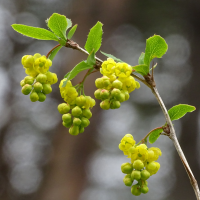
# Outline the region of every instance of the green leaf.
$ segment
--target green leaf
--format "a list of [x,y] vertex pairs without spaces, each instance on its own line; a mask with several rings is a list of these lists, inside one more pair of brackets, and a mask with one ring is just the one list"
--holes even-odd
[[70,30],[67,36],[68,39],[71,39],[75,32],[77,28],[77,24],[73,26]]
[[155,35],[147,39],[146,44],[145,55],[144,59],[144,63],[149,66],[152,59],[158,57],[156,58],[161,58],[166,52],[168,48],[168,46],[164,39],[160,36],[159,35]]
[[92,65],[92,66],[96,64],[96,62],[94,50],[93,50],[90,55],[89,55],[87,59],[87,63],[88,65]]
[[178,105],[177,105],[173,107],[170,109],[169,109],[168,113],[170,117],[171,120],[174,121],[172,120],[177,120],[184,116],[187,112],[192,112],[197,109],[193,106],[185,104],[180,104]]
[[157,129],[153,130],[149,136],[149,143],[153,144],[159,137],[161,132],[162,134],[163,130],[162,128],[159,129]]
[[42,40],[53,40],[58,41],[59,39],[54,35],[55,34],[45,29],[41,28],[34,27],[20,24],[13,24],[12,27],[14,30],[26,36],[37,39]]
[[48,27],[58,36],[64,40],[66,40],[66,33],[67,27],[68,25],[66,16],[58,14],[59,13],[53,13],[53,14],[48,20]]
[[102,54],[109,58],[111,58],[116,61],[119,62],[123,62],[123,61],[110,54],[105,53],[101,51],[100,51]]
[[155,68],[156,68],[157,64],[157,62],[150,70],[150,71]]
[[142,52],[138,60],[138,64],[140,65],[144,64],[144,61],[145,53]]
[[49,56],[49,58],[52,62],[54,58],[58,52],[62,47],[63,46],[59,46],[53,50]]
[[86,42],[85,47],[85,48],[88,52],[89,53],[94,49],[95,54],[99,49],[101,45],[102,39],[103,30],[102,29],[103,24],[101,22],[97,22],[96,25],[91,28]]
[[64,80],[62,87],[66,87],[64,86],[66,85],[68,80],[72,80],[77,75],[79,75],[77,74],[84,70],[93,68],[93,66],[91,65],[89,65],[85,62],[87,61],[83,61],[81,62],[75,66],[72,70],[65,75],[65,78],[67,78],[65,82]]
[[143,64],[139,65],[137,65],[133,67],[132,67],[135,71],[143,76],[147,75],[149,72],[149,67],[147,65]]
[[72,22],[70,18],[69,20],[67,17],[67,29],[68,29],[72,26]]

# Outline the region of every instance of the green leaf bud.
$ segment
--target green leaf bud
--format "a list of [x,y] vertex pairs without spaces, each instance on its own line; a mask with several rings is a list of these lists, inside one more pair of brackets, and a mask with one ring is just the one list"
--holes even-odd
[[50,84],[43,84],[43,88],[42,92],[45,94],[48,94],[52,92],[52,89]]
[[101,89],[97,89],[94,94],[95,98],[101,100],[101,95],[100,97]]
[[30,100],[33,102],[35,102],[39,100],[39,97],[37,93],[36,92],[32,92],[30,95]]
[[88,119],[90,119],[92,116],[92,111],[91,113],[90,109],[83,109],[82,112],[83,116],[87,118]]
[[36,92],[41,92],[43,88],[42,84],[40,82],[36,82],[36,84],[35,82],[33,86],[35,91]]
[[140,170],[144,168],[144,163],[140,160],[135,160],[133,163],[133,168],[137,170]]
[[65,126],[66,128],[70,128],[71,127],[73,123],[72,120],[71,121],[67,123],[63,121],[62,123],[64,127]]
[[131,174],[132,181],[133,180],[137,180],[141,179],[141,172],[139,171],[133,170]]
[[114,81],[113,80],[112,87],[115,88],[116,88],[120,90],[122,89],[123,83],[117,79]]
[[77,106],[81,107],[85,105],[86,101],[86,100],[85,96],[81,95],[82,96],[76,97],[76,100],[75,101]]
[[127,174],[123,179],[124,184],[127,186],[131,186],[133,182],[132,178],[131,180],[131,175],[129,174]]
[[76,126],[74,125],[70,127],[69,132],[71,135],[78,135],[79,133],[79,126]]
[[133,185],[131,188],[131,193],[136,196],[139,196],[141,194],[141,190],[139,185],[135,184],[137,185]]
[[102,89],[104,87],[103,83],[103,79],[102,78],[98,78],[95,80],[95,84],[97,88]]
[[150,173],[146,170],[143,170],[141,173],[141,178],[142,180],[146,180],[150,177]]
[[30,76],[26,76],[24,79],[25,84],[27,84],[32,85],[34,81],[34,78]]
[[116,99],[120,98],[121,91],[118,89],[114,88],[111,92],[111,97],[115,98]]
[[28,95],[31,91],[32,89],[32,85],[26,84],[22,87],[21,91],[24,95]]
[[84,127],[80,126],[79,129],[79,133],[83,133],[84,131]]
[[111,101],[110,108],[113,109],[118,109],[121,105],[119,101],[113,101],[115,100]]
[[21,80],[20,84],[22,88],[25,84],[25,81],[23,80]]
[[43,102],[46,100],[46,95],[41,92],[38,93],[39,99],[38,101]]
[[105,100],[100,103],[100,107],[105,110],[108,110],[110,107],[110,103],[109,99],[107,99]]
[[82,120],[81,125],[81,126],[85,128],[85,127],[89,126],[90,122],[87,118],[83,117],[81,117],[81,122]]
[[60,114],[65,114],[69,112],[70,110],[70,105],[66,103],[62,103],[58,105],[58,110]]
[[106,89],[102,89],[100,95],[101,99],[104,100],[109,98],[110,94],[111,93],[107,90]]
[[148,186],[144,185],[142,185],[141,188],[141,192],[145,194],[148,193],[149,189]]
[[128,163],[124,163],[121,165],[121,169],[122,173],[128,174],[132,174],[131,173],[133,169],[133,168],[132,164],[131,164],[127,162]]
[[62,116],[62,120],[66,123],[72,122],[72,117],[70,113],[66,114],[63,114]]
[[73,121],[73,125],[77,126],[81,125],[82,121],[78,118],[74,118]]
[[75,117],[80,117],[82,114],[82,109],[79,107],[77,106],[73,108],[71,113],[73,113],[71,114]]
[[36,81],[41,83],[44,84],[45,84],[47,80],[47,76],[44,74],[40,74],[36,77]]

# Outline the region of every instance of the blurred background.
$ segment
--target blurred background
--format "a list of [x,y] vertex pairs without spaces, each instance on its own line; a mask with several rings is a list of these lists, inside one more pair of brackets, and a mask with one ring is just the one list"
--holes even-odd
[[[21,64],[21,57],[26,54],[40,53],[44,55],[57,44],[53,41],[39,41],[25,37],[15,32],[10,25],[16,23],[45,28],[45,20],[54,12],[65,15],[72,20],[73,24],[79,24],[73,40],[83,47],[85,43],[89,30],[98,20],[104,24],[103,44],[100,50],[114,55],[132,65],[136,65],[139,56],[145,49],[146,39],[154,34],[158,34],[165,38],[169,46],[168,53],[161,58],[154,61],[158,63],[155,72],[155,78],[159,92],[168,109],[177,104],[184,103],[196,106],[197,110],[174,123],[178,138],[188,161],[198,182],[200,182],[200,97],[199,93],[200,79],[200,1],[176,0],[124,0],[27,0],[0,0],[0,143],[0,200],[123,200],[137,199],[142,200],[163,200],[196,199],[190,182],[172,143],[166,136],[161,136],[154,145],[160,148],[164,154],[159,159],[161,166],[160,171],[149,179],[149,193],[138,197],[132,195],[129,187],[124,186],[122,173],[120,169],[121,163],[129,161],[117,147],[121,139],[126,133],[132,133],[137,142],[152,129],[164,124],[165,120],[156,99],[148,88],[141,83],[141,88],[131,93],[130,100],[122,104],[121,109],[105,111],[100,109],[98,99],[96,106],[92,109],[93,115],[90,126],[83,133],[76,137],[70,135],[67,128],[62,126],[61,117],[57,110],[57,105],[63,102],[58,89],[59,82],[53,86],[53,91],[43,103],[38,102],[34,103],[30,102],[29,96],[24,96],[21,92],[20,82],[26,75]],[[64,47],[55,58],[50,71],[57,73],[60,82],[66,73],[78,63],[87,57],[81,53]],[[89,77],[85,82],[86,94],[94,97],[95,86],[93,81],[101,75],[97,72]],[[75,86],[83,76],[84,72],[72,81]],[[98,52],[97,56],[103,60],[107,58]]]

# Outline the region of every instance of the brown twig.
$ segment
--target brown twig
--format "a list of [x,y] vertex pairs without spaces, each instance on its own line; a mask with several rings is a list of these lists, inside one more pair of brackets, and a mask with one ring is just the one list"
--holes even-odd
[[48,58],[51,53],[58,47],[62,45],[59,44],[54,47],[47,53],[46,58]]

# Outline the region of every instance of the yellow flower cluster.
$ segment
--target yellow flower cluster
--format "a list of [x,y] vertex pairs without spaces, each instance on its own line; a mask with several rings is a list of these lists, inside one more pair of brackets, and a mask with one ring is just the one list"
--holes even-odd
[[[130,158],[131,158],[131,163],[123,163],[121,167],[122,172],[126,174],[127,174],[124,178],[123,180],[126,186],[131,186],[131,190],[132,194],[137,196],[141,194],[142,193],[147,193],[149,189],[148,190],[147,183],[147,179],[154,174],[156,174],[160,168],[160,164],[158,162],[154,162],[163,154],[159,148],[154,147],[148,148],[145,144],[135,145],[136,142],[131,134],[126,134],[122,139],[119,145],[119,149],[126,155]],[[133,185],[132,184],[135,179],[139,182],[135,185],[132,186]]]

